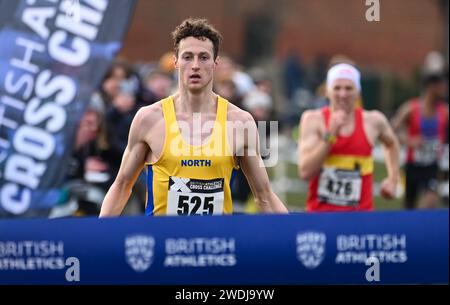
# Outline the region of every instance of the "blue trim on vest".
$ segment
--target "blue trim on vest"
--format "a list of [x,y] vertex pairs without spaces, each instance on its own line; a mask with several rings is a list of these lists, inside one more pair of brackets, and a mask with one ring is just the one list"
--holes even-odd
[[230,190],[232,194],[233,188],[233,184],[235,177],[237,173],[237,170],[233,168],[230,180]]
[[439,125],[437,116],[431,117],[433,118],[428,118],[421,116],[420,121],[420,131],[422,135],[426,138],[437,138],[439,135]]
[[147,216],[153,216],[154,212],[154,205],[153,186],[153,169],[151,164],[147,168],[147,196],[148,196],[147,200],[147,204],[145,212],[146,217]]

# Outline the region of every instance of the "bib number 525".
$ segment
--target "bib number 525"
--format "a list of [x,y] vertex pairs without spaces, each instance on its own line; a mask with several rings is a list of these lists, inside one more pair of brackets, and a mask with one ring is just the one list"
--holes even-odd
[[178,199],[178,207],[177,211],[178,215],[212,215],[214,211],[214,196],[207,196],[203,197],[203,202],[201,196],[195,196],[189,197],[191,196],[180,195]]

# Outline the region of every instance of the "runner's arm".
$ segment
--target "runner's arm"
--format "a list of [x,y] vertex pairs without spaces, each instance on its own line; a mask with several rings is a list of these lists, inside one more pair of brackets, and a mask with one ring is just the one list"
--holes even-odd
[[394,116],[391,120],[391,122],[392,128],[397,135],[400,143],[404,145],[408,145],[408,139],[407,134],[405,129],[407,122],[408,122],[411,111],[410,103],[407,102],[402,105]]
[[318,119],[317,113],[309,111],[305,111],[301,118],[299,127],[300,129],[298,143],[298,174],[302,179],[309,180],[318,174],[328,154],[331,144],[321,139],[321,136],[317,121]]
[[397,138],[386,117],[382,113],[378,111],[374,111],[375,123],[379,131],[379,141],[383,144],[384,152],[384,158],[388,175],[386,179],[382,182],[381,187],[381,195],[385,197],[390,198],[394,197],[397,184],[399,180],[399,143]]

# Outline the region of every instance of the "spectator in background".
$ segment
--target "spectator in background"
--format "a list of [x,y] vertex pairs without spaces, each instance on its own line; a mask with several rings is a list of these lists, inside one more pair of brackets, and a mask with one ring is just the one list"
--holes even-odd
[[413,209],[418,206],[424,208],[433,208],[438,206],[439,201],[438,186],[438,165],[442,150],[443,145],[446,140],[446,136],[448,125],[448,107],[444,100],[447,88],[443,67],[437,67],[437,69],[429,69],[425,65],[422,76],[423,92],[421,96],[413,98],[405,102],[400,108],[392,120],[393,129],[398,133],[401,143],[407,147],[407,158],[405,168],[406,180],[404,206],[407,209]]
[[231,79],[235,83],[238,93],[240,97],[244,97],[247,93],[254,89],[254,84],[252,78],[239,67],[237,65],[232,59],[232,58],[226,55],[222,55],[219,59],[216,71],[215,72],[215,78],[220,79]]
[[170,75],[158,69],[151,72],[144,78],[143,87],[143,96],[145,96],[144,100],[146,105],[152,104],[166,97],[171,94],[173,87],[174,83]]
[[138,99],[142,101],[143,104],[150,105],[162,99],[171,94],[175,87],[177,78],[174,63],[174,53],[170,51],[163,54],[160,58],[158,62],[148,62],[136,65],[136,70],[141,81],[138,95]]
[[283,92],[287,102],[284,107],[284,112],[281,121],[283,124],[282,128],[287,134],[291,134],[292,130],[297,128],[297,125],[302,112],[307,108],[309,108],[309,102],[312,98],[312,95],[305,85],[305,70],[297,51],[291,50],[285,59],[282,66],[282,75],[284,87],[284,92]]
[[271,97],[268,93],[264,92],[259,89],[255,89],[248,93],[245,97],[243,101],[243,105],[246,110],[252,115],[256,122],[264,121],[268,121],[270,119],[271,113],[273,106],[273,102]]
[[216,93],[220,96],[224,98],[230,102],[231,103],[241,108],[242,108],[242,98],[239,94],[235,82],[230,78],[223,78],[225,79],[220,79],[216,81],[215,80],[214,89]]
[[132,71],[126,62],[121,60],[117,60],[111,65],[105,74],[101,82],[100,87],[98,91],[94,93],[91,99],[90,104],[103,114],[106,110],[108,104],[114,99],[115,99],[120,92],[120,85],[123,80],[127,79],[132,75]]
[[[75,171],[72,172],[73,176],[72,178],[76,178],[85,179],[87,172],[106,172],[108,168],[108,164],[104,161],[105,153],[108,148],[108,144],[106,138],[105,130],[100,113],[94,108],[88,108],[83,115],[77,130],[75,147],[73,156],[79,161]],[[106,182],[107,179],[103,181]]]
[[258,90],[272,96],[273,92],[273,85],[272,80],[269,76],[265,70],[259,67],[255,67],[251,69],[249,73],[255,85]]
[[90,105],[83,115],[77,130],[74,148],[72,155],[69,161],[68,171],[64,188],[68,193],[70,197],[76,201],[77,207],[75,211],[70,211],[78,215],[93,215],[98,214],[100,207],[101,201],[109,186],[108,182],[110,177],[108,173],[109,165],[106,161],[108,146],[106,139],[106,133],[101,114],[95,106]]
[[283,79],[285,86],[285,96],[287,97],[288,101],[293,102],[293,98],[296,91],[302,87],[303,85],[304,70],[302,65],[300,59],[297,54],[291,51],[285,60],[283,67]]
[[107,124],[107,135],[109,146],[108,157],[110,165],[110,171],[111,179],[114,179],[119,169],[123,152],[124,152],[128,139],[128,132],[132,121],[136,113],[143,105],[141,101],[137,100],[138,86],[138,79],[133,75],[132,75],[120,83],[119,92],[107,107],[105,117]]
[[75,140],[74,149],[70,160],[68,173],[66,179],[66,186],[71,196],[75,198],[78,204],[78,214],[87,214],[89,215],[98,213],[97,207],[101,202],[101,198],[98,202],[94,202],[93,198],[88,198],[89,191],[95,188],[104,191],[103,197],[112,182],[114,171],[114,163],[117,162],[117,153],[111,143],[116,140],[111,137],[114,133],[114,124],[108,116],[113,101],[121,100],[121,86],[126,79],[130,78],[133,72],[126,62],[122,60],[115,60],[107,70],[102,80],[98,90],[92,96],[87,109],[83,115],[78,126]]
[[[259,135],[261,142],[260,144],[261,156],[263,160],[269,156],[269,152],[266,143],[269,138],[269,126],[267,123],[265,129],[262,129],[260,122],[267,122],[270,118],[273,105],[271,97],[266,93],[258,89],[255,89],[248,93],[243,100],[243,108],[249,112],[257,123]],[[243,212],[245,209],[245,205],[251,193],[251,189],[243,172],[239,170],[236,174],[233,186],[233,191],[232,196],[236,212]]]
[[[253,67],[249,73],[251,76],[255,85],[255,90],[252,90],[245,98],[247,105],[243,105],[252,115],[256,121],[265,121],[276,120],[274,91],[273,80],[265,70],[259,67]],[[268,127],[265,135],[269,138],[269,130]],[[261,137],[263,136],[261,133]]]
[[172,51],[168,51],[161,56],[158,62],[158,66],[160,71],[166,74],[171,76],[171,77],[175,82],[176,78],[175,76],[176,70],[174,60],[175,53]]
[[[107,154],[107,160],[109,164],[109,173],[110,179],[108,182],[108,187],[112,184],[119,170],[123,154],[127,145],[130,126],[137,112],[141,107],[145,106],[148,101],[144,101],[140,98],[142,95],[139,90],[139,81],[136,75],[132,72],[129,77],[121,82],[119,88],[119,93],[111,102],[107,107],[105,117],[107,124],[107,139],[109,144],[109,148]],[[145,191],[146,186],[145,181],[145,174],[143,171],[134,187],[133,196],[131,201],[135,203],[128,206],[128,213],[143,213],[146,198]]]

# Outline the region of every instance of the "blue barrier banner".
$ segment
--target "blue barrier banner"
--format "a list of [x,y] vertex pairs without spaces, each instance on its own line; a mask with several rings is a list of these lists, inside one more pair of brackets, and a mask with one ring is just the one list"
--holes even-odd
[[247,215],[204,217],[128,217],[105,219],[5,220],[0,221],[0,284],[151,284],[174,285],[231,285],[252,284],[256,285],[301,284],[448,284],[449,260],[449,218],[448,209],[439,211],[307,214],[251,216]]
[[71,153],[77,126],[93,92],[119,49],[134,8],[135,0],[16,0],[0,2],[0,201],[0,217],[42,217],[55,205],[60,201],[61,187],[66,174],[66,168]]

